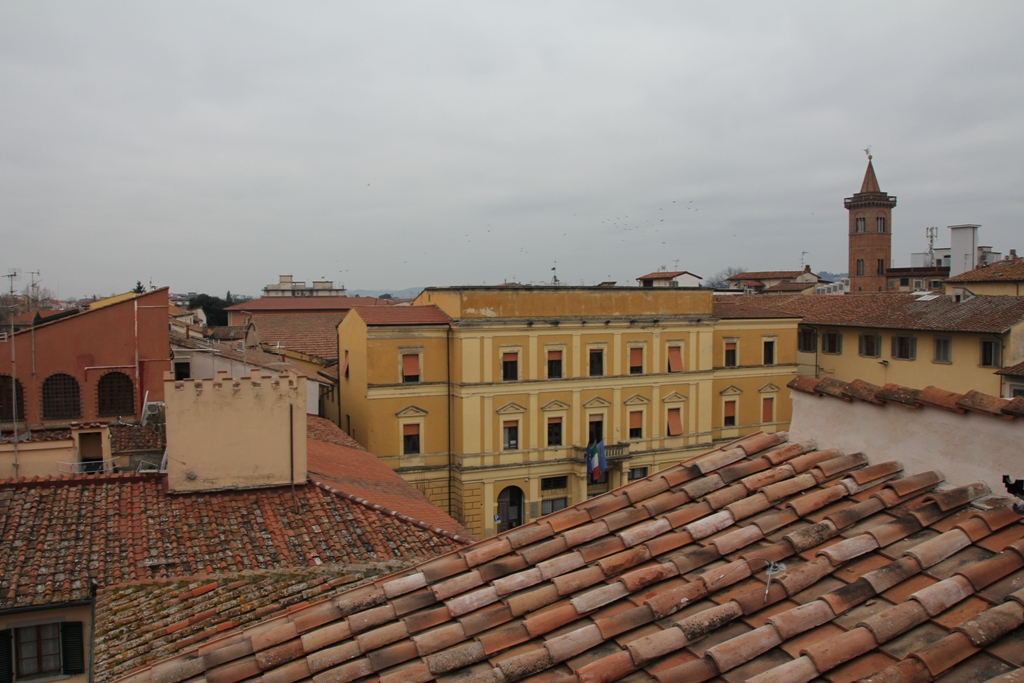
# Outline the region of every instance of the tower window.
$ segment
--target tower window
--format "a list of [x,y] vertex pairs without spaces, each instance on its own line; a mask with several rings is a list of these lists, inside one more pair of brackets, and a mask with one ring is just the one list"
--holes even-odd
[[877,275],[884,275],[885,271],[885,259],[877,259]]
[[862,233],[866,232],[866,218],[860,217],[855,219],[855,231],[858,233]]
[[886,233],[886,219],[883,217],[878,217],[876,220],[876,229],[878,233]]
[[856,273],[859,277],[864,275],[864,259],[857,259],[856,264]]

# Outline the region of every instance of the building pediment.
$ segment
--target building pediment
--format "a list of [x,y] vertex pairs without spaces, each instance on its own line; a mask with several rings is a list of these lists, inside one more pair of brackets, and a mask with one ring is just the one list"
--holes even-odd
[[767,383],[759,389],[759,393],[776,393],[780,390],[777,386],[771,383]]
[[738,395],[742,394],[742,390],[732,384],[721,391],[719,395],[726,396],[731,396]]
[[501,415],[516,414],[520,414],[525,413],[527,409],[523,406],[514,402],[509,402],[498,408],[496,412]]
[[650,403],[649,399],[639,394],[634,394],[625,400],[624,404],[629,406],[638,405],[645,405]]
[[687,397],[678,392],[672,392],[664,397],[662,400],[665,403],[679,403],[687,401]]
[[569,405],[559,400],[553,400],[541,407],[541,411],[564,411],[569,409]]
[[412,417],[418,417],[425,416],[429,413],[427,411],[414,405],[411,405],[395,413],[398,418]]
[[601,397],[594,397],[582,405],[586,408],[597,408],[608,407],[612,404],[605,399]]

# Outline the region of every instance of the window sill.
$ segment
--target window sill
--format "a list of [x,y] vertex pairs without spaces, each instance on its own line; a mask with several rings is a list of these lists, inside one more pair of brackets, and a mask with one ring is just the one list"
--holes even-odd
[[951,361],[945,360],[947,361],[941,360],[935,360],[933,359],[932,363],[934,364],[951,365],[952,363]]
[[22,681],[30,681],[33,683],[47,683],[51,681],[55,681],[66,680],[72,678],[72,675],[65,674],[46,675],[23,677],[16,677],[13,679],[16,683]]

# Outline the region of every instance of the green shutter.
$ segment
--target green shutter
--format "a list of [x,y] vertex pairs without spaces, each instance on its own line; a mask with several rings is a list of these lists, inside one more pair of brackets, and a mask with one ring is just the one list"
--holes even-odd
[[82,622],[61,622],[62,668],[65,675],[85,674],[85,663],[83,639],[83,627]]
[[0,632],[0,683],[12,683],[13,679],[12,630],[4,630]]

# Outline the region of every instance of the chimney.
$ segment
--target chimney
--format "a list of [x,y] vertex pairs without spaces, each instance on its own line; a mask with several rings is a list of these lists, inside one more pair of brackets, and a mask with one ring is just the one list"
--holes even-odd
[[951,232],[950,268],[949,275],[951,277],[973,270],[977,267],[977,231],[980,225],[973,224],[958,225],[948,226]]

